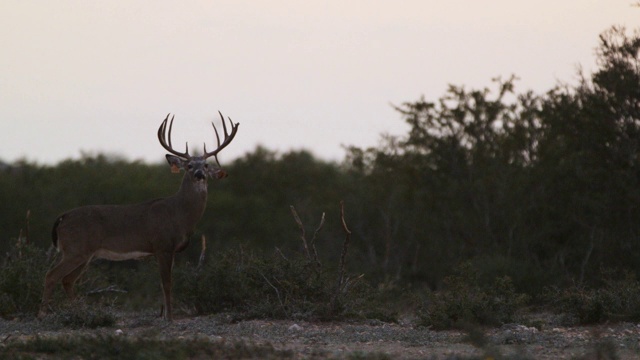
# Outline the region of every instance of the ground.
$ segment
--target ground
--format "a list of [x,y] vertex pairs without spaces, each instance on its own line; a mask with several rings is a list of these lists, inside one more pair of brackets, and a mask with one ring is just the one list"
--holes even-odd
[[516,324],[509,324],[494,328],[476,328],[469,331],[438,331],[412,325],[411,320],[398,323],[386,323],[375,321],[313,322],[285,320],[249,320],[235,321],[231,315],[226,314],[204,317],[179,317],[170,324],[150,314],[119,314],[116,326],[96,329],[69,329],[51,321],[31,319],[0,320],[0,346],[7,346],[13,342],[25,341],[38,337],[75,336],[99,336],[112,335],[117,337],[171,339],[201,339],[215,343],[234,343],[240,341],[246,343],[271,346],[279,350],[288,350],[289,358],[303,359],[307,358],[450,359],[499,358],[526,359],[640,359],[640,324],[623,323],[585,327],[550,326],[540,323],[535,327]]

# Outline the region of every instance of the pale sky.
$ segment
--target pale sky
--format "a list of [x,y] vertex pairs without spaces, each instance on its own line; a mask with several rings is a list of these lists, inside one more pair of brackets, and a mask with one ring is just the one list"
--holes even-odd
[[81,152],[115,154],[131,160],[163,161],[165,152],[156,139],[156,130],[168,112],[175,114],[173,143],[181,152],[186,140],[192,148],[215,147],[210,121],[219,121],[217,110],[242,124],[234,142],[219,155],[223,163],[253,150],[258,143],[278,152],[306,148],[322,159],[342,160],[345,154],[342,145],[375,146],[383,133],[403,134],[407,129],[392,105],[417,100],[422,96],[436,101],[451,83],[473,88],[490,86],[492,77],[518,75],[517,90],[547,91],[559,81],[574,83],[578,64],[588,71],[594,68],[594,53],[599,34],[614,25],[625,25],[630,32],[640,27],[640,8],[632,6],[636,0],[438,0],[381,0],[161,1],[155,0],[61,1],[1,0],[0,11],[0,160],[10,162],[23,158],[43,164],[54,164],[64,159],[80,157]]

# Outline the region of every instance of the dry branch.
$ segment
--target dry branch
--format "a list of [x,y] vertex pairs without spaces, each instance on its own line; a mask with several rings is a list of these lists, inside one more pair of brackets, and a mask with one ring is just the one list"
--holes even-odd
[[[345,218],[344,207],[344,201],[340,201],[340,206],[341,222],[343,230],[345,233],[345,239],[343,243],[343,247],[340,260],[339,269],[339,275],[337,283],[335,292],[332,297],[330,307],[333,312],[337,310],[338,299],[341,293],[345,292],[350,283],[348,277],[345,281],[346,267],[346,258],[350,241],[351,232],[348,228]],[[359,276],[356,280],[359,280],[363,276]]]
[[344,205],[344,201],[340,201],[340,206],[341,222],[343,230],[345,233],[345,240],[343,244],[343,248],[340,261],[340,269],[339,267],[340,274],[338,284],[338,288],[341,289],[343,284],[344,280],[346,261],[346,257],[350,241],[351,231],[349,230],[345,220]]
[[104,293],[108,292],[121,293],[127,293],[127,291],[119,288],[115,285],[111,285],[104,288],[95,289],[88,292],[87,291],[87,295],[90,295]]
[[202,267],[204,263],[206,250],[206,238],[204,234],[203,234],[201,238],[201,251],[197,267],[197,270],[200,270]]
[[304,247],[307,258],[309,259],[311,258],[310,254],[305,235],[305,230],[303,225],[294,206],[290,204],[290,208],[293,215],[294,219],[301,231],[301,238],[303,242]]
[[292,212],[294,219],[301,231],[301,238],[303,242],[304,249],[308,260],[315,262],[318,268],[322,266],[319,260],[317,252],[315,246],[315,241],[319,232],[324,225],[325,221],[325,214],[323,211],[320,222],[314,233],[310,243],[311,251],[306,238],[306,233],[302,222],[298,214],[293,205],[291,205],[290,208]]
[[25,244],[29,244],[30,243],[29,238],[30,217],[31,213],[30,210],[27,210],[26,217],[26,221],[25,219],[26,224],[25,239]]
[[319,232],[322,228],[324,226],[325,220],[325,214],[323,211],[321,218],[320,224],[319,225],[314,232],[314,234],[311,240],[311,247],[313,254],[313,259],[319,268],[320,266],[321,268],[321,264],[318,258],[318,255],[315,246],[315,241]]

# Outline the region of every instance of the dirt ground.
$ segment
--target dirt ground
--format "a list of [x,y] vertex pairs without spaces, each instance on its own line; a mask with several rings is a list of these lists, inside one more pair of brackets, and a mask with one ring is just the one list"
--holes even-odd
[[153,337],[163,339],[206,339],[212,342],[224,342],[231,343],[239,341],[257,344],[269,344],[277,349],[291,350],[297,358],[354,358],[431,359],[459,359],[504,357],[518,359],[640,359],[640,324],[624,323],[586,327],[566,327],[543,324],[533,327],[516,324],[510,324],[497,328],[475,329],[468,333],[461,331],[437,331],[412,325],[410,320],[397,323],[386,323],[374,321],[317,322],[269,320],[234,321],[230,315],[224,314],[206,317],[181,317],[169,324],[153,315],[134,314],[119,315],[119,321],[114,327],[94,329],[68,329],[47,321],[31,320],[0,320],[0,347],[12,341],[23,341],[36,336],[85,335],[110,335],[133,337]]

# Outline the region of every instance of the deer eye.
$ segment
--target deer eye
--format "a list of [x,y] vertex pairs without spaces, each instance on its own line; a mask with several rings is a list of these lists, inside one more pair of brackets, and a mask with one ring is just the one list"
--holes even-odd
[[210,167],[208,166],[210,165],[205,163],[204,167],[206,168]]
[[193,167],[193,165],[191,164],[189,164],[187,165],[188,169],[192,169]]

